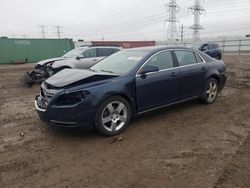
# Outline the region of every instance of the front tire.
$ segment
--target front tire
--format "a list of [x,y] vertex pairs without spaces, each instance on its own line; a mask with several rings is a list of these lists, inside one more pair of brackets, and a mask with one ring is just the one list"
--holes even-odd
[[204,97],[203,95],[202,102],[206,104],[210,104],[214,103],[217,97],[219,89],[219,85],[217,80],[214,78],[210,78],[206,83]]
[[122,97],[118,96],[112,96],[104,101],[100,106],[97,113],[96,118],[95,125],[97,129],[97,131],[104,135],[108,136],[112,136],[121,133],[127,126],[130,120],[131,116],[131,108],[127,100]]

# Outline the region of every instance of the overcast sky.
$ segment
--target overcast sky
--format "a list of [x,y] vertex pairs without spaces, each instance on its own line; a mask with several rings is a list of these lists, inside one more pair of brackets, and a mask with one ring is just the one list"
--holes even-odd
[[[54,26],[63,26],[62,32],[62,37],[67,37],[76,39],[93,40],[101,40],[103,35],[105,40],[162,40],[166,39],[167,25],[164,29],[164,19],[168,19],[168,14],[163,6],[169,1],[159,0],[0,0],[0,36],[31,37],[42,37],[38,25],[46,25],[46,38],[56,38],[56,30]],[[250,33],[250,0],[206,0],[201,4],[206,10],[206,14],[201,16],[201,25],[205,28],[201,32],[201,37],[232,35],[239,35],[244,36]],[[188,7],[193,6],[194,0],[177,0],[178,4],[181,8],[177,18],[185,25],[185,37],[192,37],[192,31],[188,28],[193,22],[193,15],[188,11]]]

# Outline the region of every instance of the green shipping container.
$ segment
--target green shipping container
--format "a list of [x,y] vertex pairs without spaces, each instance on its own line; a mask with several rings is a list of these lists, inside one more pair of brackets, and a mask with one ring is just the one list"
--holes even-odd
[[31,39],[11,38],[0,38],[0,64],[17,63],[21,62],[25,62],[34,63],[39,61],[42,60],[50,58],[59,57],[66,53],[74,48],[74,44],[72,40],[73,39]]

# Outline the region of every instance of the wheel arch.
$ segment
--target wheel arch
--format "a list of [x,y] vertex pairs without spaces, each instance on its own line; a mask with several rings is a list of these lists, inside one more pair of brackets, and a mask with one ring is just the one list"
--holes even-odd
[[207,73],[206,77],[206,81],[211,78],[213,78],[217,80],[218,82],[219,87],[221,83],[220,84],[221,81],[219,72],[216,70],[217,71],[209,72]]
[[65,65],[57,69],[63,69],[67,68],[72,69],[72,67],[68,65]]
[[112,93],[108,94],[104,97],[103,98],[99,104],[98,105],[99,107],[102,103],[102,102],[106,100],[111,97],[115,96],[119,96],[125,99],[129,103],[131,110],[131,114],[132,116],[135,115],[137,110],[136,111],[136,106],[134,100],[130,97],[127,95],[123,93]]
[[212,75],[208,78],[213,78],[217,80],[218,84],[219,88],[221,83],[220,82],[220,77],[216,74],[214,74]]

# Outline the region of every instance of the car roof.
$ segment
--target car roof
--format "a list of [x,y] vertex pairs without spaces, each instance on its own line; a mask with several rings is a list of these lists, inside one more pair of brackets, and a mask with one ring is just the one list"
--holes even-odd
[[125,49],[128,51],[146,51],[150,52],[166,50],[175,49],[181,49],[188,50],[186,49],[191,50],[189,49],[193,50],[194,49],[183,46],[179,46],[175,45],[176,46],[171,45],[167,45],[169,46],[157,46],[141,47],[137,48]]
[[207,41],[209,42],[203,42],[202,45],[207,44],[219,44],[215,42]]
[[82,47],[78,47],[78,49],[82,49],[93,48],[110,48],[117,49],[121,49],[121,47],[113,46],[80,46]]

